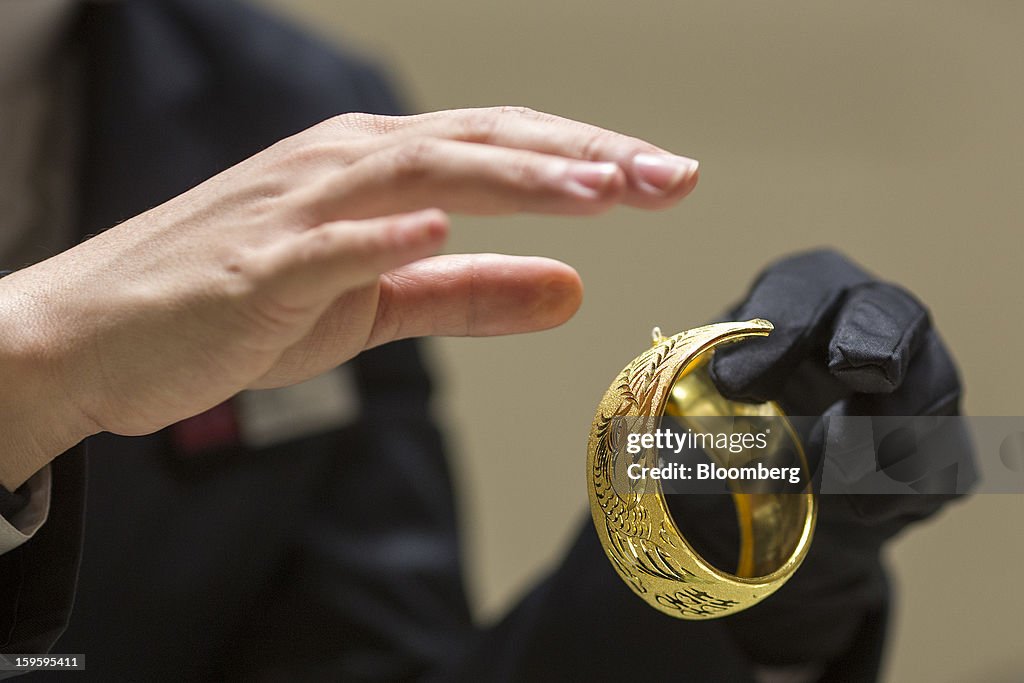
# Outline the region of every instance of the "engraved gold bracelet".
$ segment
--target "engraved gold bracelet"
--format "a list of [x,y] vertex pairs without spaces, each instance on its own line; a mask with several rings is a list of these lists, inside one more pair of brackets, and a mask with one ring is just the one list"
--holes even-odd
[[[708,362],[717,346],[767,334],[774,328],[769,321],[757,320],[720,323],[692,329],[665,339],[655,327],[653,347],[636,357],[614,380],[598,406],[588,442],[587,476],[592,517],[601,543],[618,575],[643,601],[666,614],[683,619],[702,619],[724,616],[743,610],[767,598],[792,576],[808,552],[815,524],[817,501],[811,490],[807,461],[798,436],[776,403],[750,404],[731,401],[719,395],[708,375]],[[625,486],[615,475],[630,456],[626,452],[621,418],[646,420],[652,426],[665,414],[698,419],[704,417],[761,416],[780,421],[785,427],[774,443],[784,440],[786,447],[797,454],[807,487],[797,493],[733,493],[740,535],[739,563],[735,573],[725,572],[702,557],[680,532],[669,511],[660,481],[646,481],[642,490]]]

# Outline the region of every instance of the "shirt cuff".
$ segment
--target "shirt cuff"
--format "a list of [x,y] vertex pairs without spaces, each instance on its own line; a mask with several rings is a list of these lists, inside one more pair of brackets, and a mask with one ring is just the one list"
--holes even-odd
[[0,516],[0,554],[6,553],[18,547],[30,539],[46,520],[49,512],[51,493],[51,467],[48,465],[31,477],[23,486],[28,494],[28,502],[25,507],[9,517]]

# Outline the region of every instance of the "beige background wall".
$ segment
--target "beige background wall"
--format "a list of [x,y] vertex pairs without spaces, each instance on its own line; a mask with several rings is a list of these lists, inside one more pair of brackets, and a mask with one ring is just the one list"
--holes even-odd
[[[451,251],[503,251],[556,256],[578,267],[588,290],[579,316],[560,330],[525,337],[487,340],[444,340],[434,346],[446,378],[442,400],[453,432],[469,553],[471,588],[482,615],[496,615],[559,555],[585,510],[584,444],[595,404],[617,370],[646,345],[652,323],[672,332],[698,324],[741,295],[760,266],[786,251],[824,244],[837,245],[887,278],[901,281],[932,306],[935,319],[961,362],[968,390],[967,407],[974,414],[1023,415],[1021,235],[1024,169],[1024,3],[991,0],[830,3],[796,0],[783,3],[574,0],[375,2],[260,0],[297,17],[323,35],[373,53],[394,69],[414,106],[422,110],[498,104],[522,104],[636,134],[703,161],[700,187],[682,206],[658,215],[623,209],[597,219],[456,219]],[[888,681],[1020,681],[1024,675],[1022,570],[1024,551],[1020,530],[1024,498],[979,495],[898,541],[890,550],[900,595]],[[515,504],[526,491],[534,503],[526,510]]]

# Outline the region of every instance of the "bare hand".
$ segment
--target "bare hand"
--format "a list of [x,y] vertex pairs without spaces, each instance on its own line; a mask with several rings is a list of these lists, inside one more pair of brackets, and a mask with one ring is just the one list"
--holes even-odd
[[0,280],[0,359],[17,384],[5,386],[0,411],[4,429],[0,447],[50,459],[89,434],[104,430],[129,435],[149,433],[213,406],[241,390],[295,384],[344,362],[363,350],[399,338],[426,335],[498,335],[539,330],[561,324],[578,309],[582,287],[575,270],[555,260],[498,255],[429,256],[440,248],[448,231],[447,211],[477,214],[537,213],[594,214],[621,203],[648,209],[668,208],[689,192],[697,181],[696,163],[635,139],[566,119],[517,108],[497,108],[394,117],[353,114],[338,116],[281,142],[175,198],[50,259]]

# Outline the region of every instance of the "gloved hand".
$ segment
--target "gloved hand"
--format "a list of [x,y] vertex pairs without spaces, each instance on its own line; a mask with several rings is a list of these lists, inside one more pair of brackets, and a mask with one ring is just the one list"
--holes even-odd
[[[928,310],[913,295],[896,285],[879,280],[837,252],[824,250],[790,256],[767,268],[757,279],[746,299],[729,313],[729,319],[767,318],[776,328],[767,339],[720,348],[711,363],[711,375],[721,393],[735,400],[758,402],[776,399],[788,414],[798,416],[902,416],[959,414],[961,385],[953,359],[932,326]],[[845,498],[852,514],[887,537],[908,522],[934,512],[954,489],[947,472],[928,472],[933,481],[922,482],[934,493],[915,495],[852,495]],[[804,435],[810,458],[821,457],[823,421],[816,422],[817,429]],[[955,435],[967,449],[970,443],[963,433]],[[912,457],[927,458],[928,453],[915,453]]]
[[[764,318],[774,322],[775,330],[766,338],[720,348],[711,362],[711,376],[721,393],[731,399],[756,402],[775,399],[790,416],[881,416],[958,415],[962,390],[955,363],[932,325],[927,309],[903,287],[880,281],[837,252],[824,250],[790,256],[768,267],[757,279],[745,300],[728,313],[728,320]],[[818,525],[808,556],[793,578],[770,599],[727,620],[728,629],[755,663],[787,666],[811,666],[817,680],[869,680],[876,676],[885,630],[888,588],[879,553],[883,542],[911,522],[935,512],[952,494],[819,495]],[[802,434],[813,470],[823,444],[823,420],[805,420]],[[954,435],[964,447],[970,462],[970,441],[965,434]],[[929,457],[926,451],[913,457]]]

